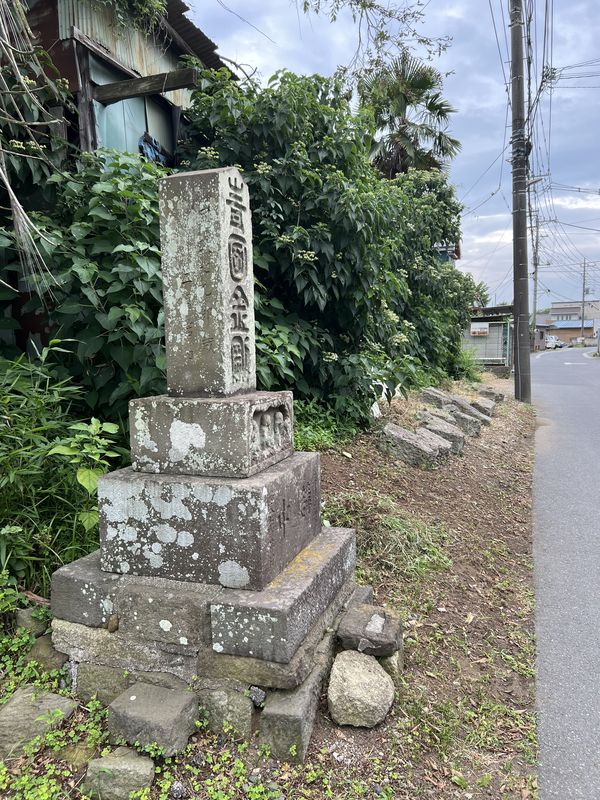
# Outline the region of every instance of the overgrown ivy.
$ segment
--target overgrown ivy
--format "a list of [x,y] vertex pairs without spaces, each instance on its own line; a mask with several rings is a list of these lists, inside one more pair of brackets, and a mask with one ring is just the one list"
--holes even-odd
[[93,5],[100,7],[108,7],[112,9],[117,25],[122,28],[133,27],[138,28],[146,32],[151,32],[166,13],[167,0],[92,0]]

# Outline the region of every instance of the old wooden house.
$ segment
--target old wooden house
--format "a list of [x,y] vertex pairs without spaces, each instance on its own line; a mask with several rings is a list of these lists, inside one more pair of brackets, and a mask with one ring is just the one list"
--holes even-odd
[[188,5],[180,0],[167,0],[166,15],[151,33],[119,25],[111,7],[91,0],[28,0],[30,26],[75,95],[79,113],[69,126],[68,137],[84,150],[108,147],[130,152],[143,151],[147,157],[168,163],[174,151],[182,113],[189,104],[196,74],[193,68],[182,68],[182,55],[195,56],[204,66],[217,69],[226,66],[216,51],[216,45],[187,17]]

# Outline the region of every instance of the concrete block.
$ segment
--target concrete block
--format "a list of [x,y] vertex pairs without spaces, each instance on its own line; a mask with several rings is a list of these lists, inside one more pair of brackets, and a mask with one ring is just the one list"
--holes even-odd
[[216,733],[223,733],[224,725],[231,727],[238,736],[249,741],[253,733],[256,711],[247,686],[233,681],[200,678],[194,685],[194,691],[198,698],[201,711],[205,713],[209,729]]
[[284,663],[289,662],[316,620],[326,610],[341,587],[352,575],[355,567],[356,553],[355,534],[352,529],[324,528],[321,534],[316,538],[261,592],[237,591],[224,592],[217,603],[211,603],[212,648],[217,652],[257,658]]
[[448,409],[448,414],[453,422],[467,435],[472,437],[476,437],[480,435],[481,427],[481,422],[470,415],[464,413],[455,406],[450,406]]
[[132,792],[141,792],[152,785],[155,774],[155,768],[152,759],[141,755],[132,749],[125,747],[119,747],[104,757],[90,760],[82,787],[83,794],[93,800],[127,800]]
[[320,532],[320,479],[318,453],[296,453],[283,461],[254,476],[238,480],[195,476],[152,475],[136,472],[130,468],[111,473],[99,480],[101,568],[109,572],[163,577],[178,580],[220,584],[229,588],[262,589]]
[[436,458],[442,458],[448,456],[452,451],[452,444],[446,439],[437,435],[425,427],[420,427],[416,429],[415,434],[424,442],[429,446],[436,451]]
[[229,678],[248,684],[253,683],[263,687],[281,689],[292,689],[304,681],[314,667],[316,657],[320,654],[328,654],[332,655],[335,641],[335,630],[340,612],[349,603],[355,584],[348,580],[340,590],[326,611],[319,617],[288,664],[248,657],[220,654],[209,648],[202,649],[198,656],[197,675],[218,678]]
[[273,692],[267,698],[264,709],[260,717],[260,744],[269,747],[271,755],[282,761],[300,763],[304,761],[311,737],[317,711],[321,688],[331,666],[332,658],[321,655],[317,659],[315,666],[303,683],[295,689],[286,692],[282,691]]
[[451,445],[452,452],[455,454],[461,454],[464,448],[465,440],[465,434],[456,425],[434,416],[430,414],[424,414],[423,419],[426,429],[433,433],[437,436],[446,439]]
[[172,756],[186,747],[189,738],[196,729],[195,724],[199,717],[197,698],[192,692],[168,689],[139,682],[129,688],[111,702],[108,709],[108,729],[113,740],[123,739],[130,744],[136,743],[143,747],[153,744],[163,748],[165,757]]
[[100,550],[60,568],[53,573],[51,592],[51,608],[52,616],[94,627],[106,626],[113,611],[116,587],[120,579],[119,575],[102,572],[100,568]]
[[337,632],[338,639],[343,649],[350,649],[370,655],[378,657],[390,656],[402,647],[402,624],[398,615],[389,609],[373,605],[361,604],[352,607],[344,613],[340,621]]
[[53,715],[60,711],[60,720],[66,720],[73,714],[77,706],[73,700],[42,690],[38,687],[26,686],[17,689],[13,695],[6,704],[0,707],[0,759],[15,758],[21,756],[23,746],[38,736],[43,736],[60,721]]
[[237,169],[230,167],[191,173],[178,173],[162,179],[159,184],[160,218],[168,393],[175,396],[229,395],[255,389],[255,332],[251,218],[248,188]]
[[155,473],[235,477],[247,477],[291,455],[293,451],[293,401],[291,392],[257,392],[226,398],[174,398],[162,396],[134,400],[129,403],[132,464],[135,471]]
[[87,704],[95,696],[105,706],[109,705],[115,698],[135,683],[141,682],[168,688],[183,690],[187,689],[187,683],[171,674],[158,672],[154,673],[136,671],[132,672],[115,667],[97,664],[81,663],[75,665],[75,684],[77,697]]
[[429,387],[421,391],[420,397],[422,401],[428,404],[442,409],[453,402],[447,394],[436,388],[432,387]]
[[412,466],[429,466],[433,464],[437,456],[438,450],[414,432],[405,429],[392,423],[388,423],[384,428],[385,446],[398,459]]
[[472,407],[483,414],[491,417],[495,415],[496,401],[483,397],[479,397],[471,402]]
[[52,638],[55,649],[67,655],[70,660],[78,663],[85,662],[114,667],[133,672],[168,672],[189,682],[196,673],[198,648],[181,646],[177,648],[164,643],[137,639],[123,635],[120,631],[112,633],[103,628],[93,628],[63,620],[55,619],[52,623]]

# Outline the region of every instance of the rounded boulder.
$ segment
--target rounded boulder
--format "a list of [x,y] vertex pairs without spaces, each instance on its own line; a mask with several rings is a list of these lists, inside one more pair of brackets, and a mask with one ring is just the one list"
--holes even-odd
[[375,658],[355,651],[348,650],[342,652],[336,657],[331,672],[328,693],[328,705],[332,719],[339,725],[350,725],[356,727],[372,728],[384,720],[394,701],[394,685],[392,680]]

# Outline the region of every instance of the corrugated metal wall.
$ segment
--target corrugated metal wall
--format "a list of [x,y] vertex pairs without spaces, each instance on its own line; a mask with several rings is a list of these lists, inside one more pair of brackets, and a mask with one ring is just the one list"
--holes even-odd
[[507,328],[506,323],[500,322],[489,322],[489,334],[486,336],[470,336],[470,328],[463,333],[463,349],[471,351],[477,361],[483,363],[508,365],[509,361],[509,346]]
[[[153,75],[178,69],[178,56],[168,48],[168,42],[161,42],[158,38],[154,41],[138,30],[130,29],[124,31],[115,25],[111,8],[94,5],[88,0],[58,0],[59,39],[67,39],[71,37],[71,30],[74,26],[91,39],[108,49],[113,56],[125,66],[137,72],[142,76]],[[165,95],[173,104],[188,108],[190,101],[190,91],[185,89],[170,92]]]

